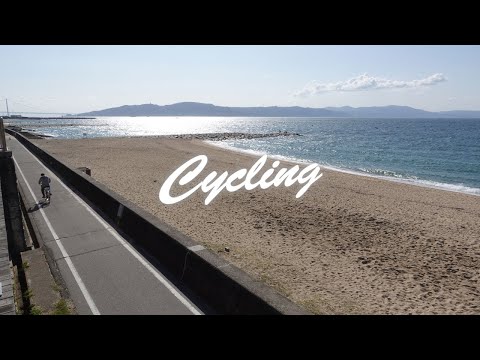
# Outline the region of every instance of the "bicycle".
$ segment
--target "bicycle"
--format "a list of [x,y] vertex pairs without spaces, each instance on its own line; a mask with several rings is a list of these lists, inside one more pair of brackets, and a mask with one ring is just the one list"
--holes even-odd
[[45,202],[50,203],[51,196],[50,187],[45,187],[44,191],[45,195]]

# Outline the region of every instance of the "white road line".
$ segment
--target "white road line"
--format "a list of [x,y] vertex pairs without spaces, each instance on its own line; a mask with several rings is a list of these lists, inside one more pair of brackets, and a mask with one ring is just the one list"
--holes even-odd
[[19,142],[18,143],[23,146],[40,165],[54,178],[81,204],[101,223],[103,227],[109,231],[125,248],[127,250],[153,275],[183,304],[195,315],[202,315],[183,295],[176,290],[164,276],[155,269],[129,244],[107,223],[97,214],[77,195],[69,188],[50,170],[35,156]]
[[[100,315],[100,313],[81,278],[71,260],[69,256],[47,217],[44,211],[37,201],[36,205],[39,206],[40,212],[42,215],[63,256],[79,287],[90,309],[94,315]],[[13,159],[32,196],[35,200],[35,195],[30,186],[23,172],[14,157]]]

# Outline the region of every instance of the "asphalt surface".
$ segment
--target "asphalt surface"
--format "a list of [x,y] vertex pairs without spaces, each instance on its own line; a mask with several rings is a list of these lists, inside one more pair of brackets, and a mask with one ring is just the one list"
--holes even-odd
[[[7,147],[12,151],[16,166],[17,179],[27,199],[26,206],[42,237],[44,246],[50,250],[79,314],[155,314],[184,315],[202,314],[201,310],[181,291],[173,284],[154,266],[121,236],[90,207],[65,185],[22,145],[15,139],[7,136]],[[52,196],[50,204],[44,203],[38,182],[42,172],[51,178],[51,188]]]

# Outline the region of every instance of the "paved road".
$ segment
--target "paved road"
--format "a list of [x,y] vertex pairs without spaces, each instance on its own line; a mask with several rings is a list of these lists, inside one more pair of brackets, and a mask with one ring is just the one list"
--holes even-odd
[[[65,185],[22,145],[12,137],[7,139],[7,146],[13,153],[18,181],[27,199],[27,206],[33,209],[31,215],[41,233],[45,246],[52,251],[54,259],[65,282],[79,314],[202,314],[201,310],[155,268],[91,208]],[[52,199],[50,204],[44,204],[38,180],[42,172],[51,178]]]

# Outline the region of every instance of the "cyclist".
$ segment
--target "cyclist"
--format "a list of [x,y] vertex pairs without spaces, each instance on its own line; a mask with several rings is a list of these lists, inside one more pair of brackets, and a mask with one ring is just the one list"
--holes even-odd
[[48,177],[43,173],[42,173],[40,178],[38,182],[41,186],[42,197],[45,198],[45,188],[50,186],[51,179]]

